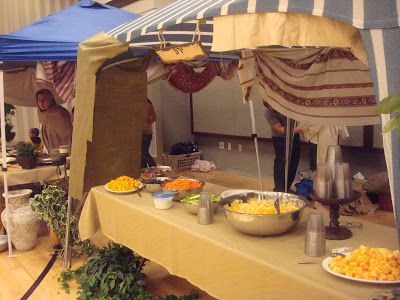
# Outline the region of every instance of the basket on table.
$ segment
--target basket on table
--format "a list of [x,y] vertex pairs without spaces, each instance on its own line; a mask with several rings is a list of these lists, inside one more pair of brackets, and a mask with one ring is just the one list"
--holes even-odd
[[197,151],[199,152],[188,153],[190,154],[169,155],[164,155],[164,164],[167,165],[171,166],[173,169],[177,170],[181,170],[190,169],[196,160],[199,160],[201,155],[201,151]]

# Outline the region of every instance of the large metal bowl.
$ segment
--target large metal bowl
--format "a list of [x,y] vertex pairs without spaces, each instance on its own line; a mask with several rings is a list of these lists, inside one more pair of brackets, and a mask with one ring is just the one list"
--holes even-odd
[[145,180],[150,179],[157,177],[169,177],[174,179],[178,177],[179,176],[177,172],[170,166],[153,166],[155,167],[150,167],[141,169],[141,178]]
[[205,182],[200,180],[193,179],[189,179],[187,180],[199,181],[201,184],[201,186],[196,188],[186,189],[174,189],[176,190],[167,189],[164,187],[165,183],[164,182],[161,186],[163,191],[174,191],[175,193],[173,200],[178,201],[188,196],[195,194],[199,194],[202,190],[205,184]]
[[[243,233],[252,235],[263,236],[273,235],[283,233],[289,230],[297,225],[301,218],[303,210],[306,205],[306,200],[302,197],[296,195],[276,192],[251,192],[247,193],[238,194],[223,198],[222,198],[219,204],[223,209],[225,216],[235,229]],[[227,204],[230,205],[232,201],[239,199],[246,202],[251,198],[255,198],[261,200],[269,199],[274,200],[279,199],[279,204],[288,203],[295,205],[298,209],[287,213],[275,214],[249,214],[230,211],[223,206]]]

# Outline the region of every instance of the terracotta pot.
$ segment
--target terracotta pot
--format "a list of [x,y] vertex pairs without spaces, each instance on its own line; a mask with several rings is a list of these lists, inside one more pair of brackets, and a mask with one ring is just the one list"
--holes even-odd
[[60,247],[61,245],[61,241],[57,236],[54,231],[53,227],[51,226],[50,225],[49,231],[50,241],[51,247],[55,249]]
[[[17,250],[25,251],[32,249],[36,244],[39,231],[39,220],[36,213],[31,208],[29,204],[29,198],[33,190],[25,189],[20,190],[9,191],[9,203],[8,208],[4,209],[1,215],[1,220],[7,231],[11,232],[11,239],[13,244]],[[7,210],[9,210],[10,223],[10,227],[8,226],[6,218]]]
[[24,169],[32,169],[36,167],[36,162],[37,158],[35,157],[27,157],[17,156],[16,159],[18,164]]

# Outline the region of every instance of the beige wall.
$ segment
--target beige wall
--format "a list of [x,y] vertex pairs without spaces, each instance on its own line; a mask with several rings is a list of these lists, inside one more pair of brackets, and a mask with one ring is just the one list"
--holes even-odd
[[39,19],[48,15],[53,12],[60,10],[69,6],[78,0],[0,0],[0,34],[5,34],[13,32]]
[[[76,0],[0,0],[0,34],[4,34],[11,33],[24,27],[54,12],[65,8],[78,1]],[[38,121],[36,109],[18,106],[16,108],[16,115],[14,119],[14,131],[16,132],[16,136],[13,142],[15,142],[28,139],[28,132],[30,128],[35,127],[39,128],[40,126]]]
[[140,14],[145,14],[162,7],[172,3],[175,0],[141,0],[129,5],[128,5],[122,8],[133,13]]

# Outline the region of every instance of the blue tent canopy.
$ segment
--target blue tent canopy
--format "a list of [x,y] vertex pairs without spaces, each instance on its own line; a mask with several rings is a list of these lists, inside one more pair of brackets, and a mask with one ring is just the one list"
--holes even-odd
[[92,1],[82,1],[79,3],[71,6],[65,9],[50,15],[15,32],[7,35],[0,35],[0,61],[76,61],[78,45],[82,41],[99,32],[106,32],[119,25],[135,19],[140,16],[111,6],[98,4]]

